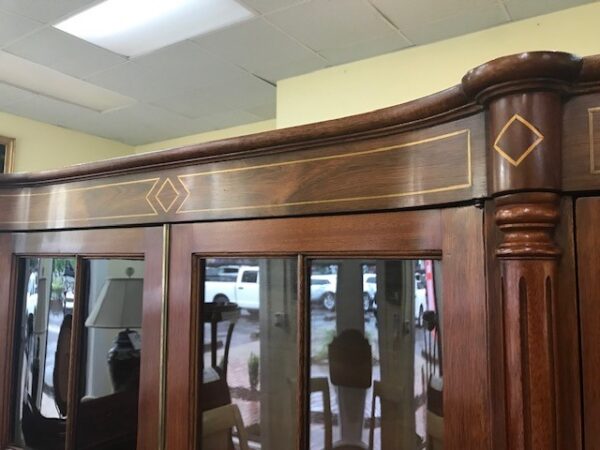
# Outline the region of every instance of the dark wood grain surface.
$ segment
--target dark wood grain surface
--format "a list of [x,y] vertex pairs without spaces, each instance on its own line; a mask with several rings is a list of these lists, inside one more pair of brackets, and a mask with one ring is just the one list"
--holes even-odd
[[492,171],[491,194],[524,190],[559,190],[561,186],[561,166],[560,162],[561,152],[561,97],[557,92],[532,92],[506,95],[495,99],[489,105],[489,133]]
[[[194,270],[194,256],[237,255],[253,256],[294,255],[397,257],[418,256],[441,257],[441,212],[434,210],[380,214],[257,220],[173,225],[172,229],[171,266],[178,269],[171,272],[169,304],[169,334],[167,428],[167,448],[197,448],[199,420],[198,412],[202,409],[202,398],[197,381],[199,368],[198,342],[201,336],[199,326],[200,302],[191,280],[198,278],[200,274]],[[299,314],[299,330],[303,331],[298,336],[300,348],[306,348],[306,315]],[[300,418],[306,405],[305,400],[298,403]],[[306,385],[306,380],[299,375],[299,386]],[[307,392],[298,389],[298,395],[306,396]]]
[[544,192],[513,194],[497,198],[495,218],[502,238],[495,252],[500,260],[502,286],[502,310],[504,347],[504,369],[507,447],[516,450],[551,449],[557,448],[558,399],[557,374],[557,340],[555,324],[558,298],[558,259],[561,251],[555,240],[555,229],[560,217],[559,198],[556,194]]
[[19,229],[63,228],[191,221],[375,210],[463,201],[485,195],[485,145],[483,116],[479,115],[428,129],[371,139],[347,140],[343,143],[323,144],[295,152],[250,158],[236,161],[224,161],[108,178],[20,190],[16,189],[0,192],[0,229]]
[[443,276],[443,318],[444,392],[444,448],[454,450],[488,450],[493,448],[490,369],[488,365],[489,349],[489,320],[486,302],[485,256],[483,238],[483,211],[474,207],[443,210],[442,214],[443,228],[442,264]]
[[578,276],[580,301],[581,351],[583,378],[583,401],[585,450],[600,450],[600,433],[598,433],[598,423],[600,423],[600,385],[597,381],[600,377],[600,308],[598,308],[600,288],[600,277],[598,272],[600,267],[600,235],[598,231],[600,224],[600,197],[578,199],[576,204]]
[[563,136],[562,140],[563,152],[562,156],[563,188],[566,191],[596,190],[600,188],[600,93],[593,93],[572,98],[565,103],[562,124]]
[[572,198],[563,198],[560,205],[560,219],[555,232],[555,238],[558,246],[561,250],[561,257],[558,264],[557,295],[554,307],[554,320],[556,375],[557,405],[557,445],[559,449],[568,449],[579,450],[583,447],[582,438],[582,422],[581,411],[582,407],[579,333],[576,262],[575,257],[575,233],[574,206]]
[[16,284],[17,270],[12,250],[12,237],[8,234],[0,234],[0,268],[4,276],[0,277],[0,320],[0,338],[3,343],[0,347],[0,406],[0,447],[4,449],[8,446],[10,434],[10,407],[12,396],[11,383],[13,366],[11,363],[13,355],[14,330],[15,322]]

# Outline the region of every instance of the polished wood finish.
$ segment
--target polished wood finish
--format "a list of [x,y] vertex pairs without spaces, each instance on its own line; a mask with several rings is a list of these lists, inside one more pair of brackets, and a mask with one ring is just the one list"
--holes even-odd
[[486,303],[485,258],[483,243],[483,211],[472,206],[462,208],[445,210],[442,215],[443,226],[442,265],[443,294],[442,353],[444,357],[444,387],[443,391],[444,417],[444,449],[492,450],[495,438],[492,433],[493,423],[490,392],[489,351],[489,320]]
[[[444,298],[445,360],[445,406],[451,413],[446,416],[446,449],[474,449],[491,448],[491,411],[489,403],[488,340],[485,283],[485,267],[483,247],[482,212],[472,206],[448,211],[420,211],[382,214],[281,219],[174,225],[173,230],[171,265],[179,268],[171,274],[169,321],[169,361],[167,425],[167,448],[196,448],[199,435],[189,425],[197,422],[203,399],[197,394],[198,352],[194,343],[198,341],[198,316],[199,303],[192,294],[190,280],[194,279],[193,256],[240,256],[275,255],[393,257],[443,257]],[[300,313],[299,349],[306,348],[306,316]],[[306,419],[304,400],[298,403],[301,418]],[[300,357],[301,370],[306,371],[306,354]],[[305,387],[299,390],[304,398],[308,393]],[[301,379],[298,386],[306,386],[306,381]],[[199,404],[193,405],[193,398],[198,398]],[[306,445],[305,436],[298,444]],[[304,421],[299,429],[307,429]]]
[[485,140],[482,114],[423,130],[329,143],[325,142],[295,151],[230,161],[211,162],[170,169],[33,188],[0,190],[0,229],[66,228],[148,223],[180,222],[206,220],[374,210],[455,202],[485,195]]
[[[299,417],[298,450],[307,448],[309,316],[305,296],[309,279],[305,266],[311,257],[425,257],[442,259],[444,291],[444,359],[445,449],[577,450],[600,447],[593,430],[600,417],[597,387],[599,320],[594,312],[599,220],[597,199],[574,199],[600,191],[600,55],[582,58],[563,52],[530,52],[496,59],[469,71],[459,85],[423,99],[352,117],[35,174],[0,175],[0,231],[73,230],[68,232],[0,234],[1,266],[12,273],[0,280],[0,334],[8,345],[0,349],[0,405],[9,403],[15,274],[13,254],[66,254],[128,256],[145,254],[149,298],[144,318],[144,348],[161,349],[160,331],[168,327],[166,367],[144,366],[140,408],[140,448],[163,448],[162,431],[167,449],[197,448],[201,437],[203,400],[198,384],[202,347],[197,336],[202,317],[200,260],[194,256],[293,256],[299,261],[298,345],[300,349],[297,396]],[[89,232],[80,229],[174,223],[172,235],[134,228]],[[6,446],[9,419],[6,408],[0,408],[0,444]],[[161,305],[159,279],[168,284],[168,305]],[[152,393],[166,376],[168,390],[159,398]],[[581,330],[576,307],[578,287],[581,293]],[[168,307],[168,324],[159,322],[163,309]],[[162,417],[158,417],[161,397],[166,402]],[[158,250],[163,239],[172,249]],[[161,262],[172,267],[161,272]]]
[[[0,303],[0,316],[3,320],[2,338],[11,345],[0,346],[0,368],[4,369],[0,394],[0,405],[10,405],[12,380],[13,376],[11,370],[13,331],[15,319],[16,296],[15,285],[16,279],[14,255],[78,255],[79,262],[83,258],[117,258],[128,257],[145,259],[144,288],[144,304],[142,345],[146,352],[142,361],[138,410],[143,411],[138,420],[138,449],[151,450],[158,448],[158,430],[161,426],[159,406],[159,386],[160,362],[158,358],[160,352],[161,294],[162,230],[158,228],[130,228],[124,229],[65,231],[59,232],[0,234],[0,244],[2,248],[3,267],[14,272],[13,277],[1,277],[0,290],[6,300]],[[70,386],[69,413],[76,417],[77,410],[78,386],[76,370],[71,370]],[[0,409],[2,424],[0,428],[0,443],[4,449],[8,445],[9,435],[8,425],[10,418],[7,414],[9,410],[5,407]],[[67,449],[73,449],[76,436],[73,426],[68,432]],[[79,348],[80,338],[76,333],[72,333],[72,350]],[[78,299],[84,298],[84,283],[79,282]],[[78,281],[83,273],[81,264],[78,264]],[[81,308],[75,307],[75,314],[81,314]],[[75,325],[83,323],[81,316],[78,323],[76,318]]]
[[[439,256],[441,247],[441,217],[439,211],[412,211],[400,213],[279,219],[186,224],[173,225],[170,266],[179,268],[171,271],[169,298],[169,340],[168,365],[171,369],[167,378],[168,395],[166,412],[167,420],[167,448],[197,448],[199,441],[200,416],[202,396],[197,383],[202,353],[197,346],[200,341],[201,305],[198,299],[199,287],[192,287],[192,282],[200,273],[193,268],[195,254],[205,257],[218,255],[225,256],[245,255],[250,256],[296,255],[391,256]],[[307,407],[299,402],[299,416],[304,417],[302,409]],[[299,378],[298,385],[306,385],[306,379]],[[299,349],[306,345],[299,336]],[[307,330],[307,324],[301,324],[300,330]]]
[[12,399],[10,382],[14,368],[11,363],[14,343],[15,309],[14,301],[6,301],[12,297],[15,291],[15,287],[17,274],[17,270],[14,257],[12,253],[12,240],[10,235],[6,234],[0,234],[0,267],[5,276],[0,277],[0,298],[4,300],[0,304],[0,339],[4,344],[0,346],[0,405],[4,405],[4,407],[0,407],[0,448],[5,448],[8,446],[10,421],[10,409],[5,406],[10,404]]
[[600,375],[600,311],[598,307],[598,297],[600,290],[600,277],[598,273],[600,266],[600,235],[597,228],[600,223],[600,197],[577,199],[576,208],[578,254],[578,277],[580,293],[580,307],[583,385],[583,404],[585,433],[585,450],[595,450],[600,449],[600,435],[597,431],[600,418],[600,386],[598,382]]
[[463,88],[469,97],[479,98],[479,100],[503,94],[512,90],[524,90],[519,84],[523,82],[539,81],[546,85],[544,90],[548,90],[550,82],[574,82],[580,77],[584,59],[569,53],[559,52],[534,51],[519,54],[501,57],[488,62],[470,70],[463,78],[462,83]]
[[592,93],[571,98],[565,103],[562,121],[562,145],[564,150],[562,157],[563,179],[563,190],[568,191],[579,191],[600,188],[600,93]]
[[560,206],[560,219],[555,232],[556,243],[561,250],[561,256],[558,262],[557,293],[554,307],[555,353],[557,399],[556,397],[557,423],[557,448],[578,450],[582,449],[582,425],[581,410],[582,406],[581,391],[581,379],[579,347],[579,316],[578,311],[576,259],[575,254],[574,206],[571,198],[562,198]]
[[489,135],[491,140],[492,194],[529,189],[544,190],[559,190],[561,186],[560,158],[561,154],[561,129],[560,125],[561,109],[561,99],[559,94],[554,92],[527,92],[507,95],[495,98],[489,105]]
[[496,199],[496,222],[504,238],[495,251],[501,262],[503,318],[504,324],[505,386],[507,421],[507,447],[515,450],[554,449],[557,444],[557,416],[556,357],[554,321],[556,316],[555,307],[557,300],[557,267],[560,250],[554,241],[554,230],[559,219],[558,195],[549,193],[512,194]]

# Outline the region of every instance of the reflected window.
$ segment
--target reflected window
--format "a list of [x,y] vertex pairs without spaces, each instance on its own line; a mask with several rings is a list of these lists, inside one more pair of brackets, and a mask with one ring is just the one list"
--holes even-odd
[[309,425],[311,449],[364,448],[383,450],[438,450],[443,448],[443,409],[442,402],[443,380],[441,346],[442,297],[435,274],[439,272],[439,263],[431,260],[384,260],[364,261],[353,259],[334,260],[314,260],[311,265],[310,280],[310,324],[311,332],[310,355],[310,410]]
[[62,449],[65,445],[66,420],[67,416],[68,371],[74,295],[75,263],[74,259],[50,258],[21,258],[20,263],[18,308],[16,334],[16,342],[13,413],[11,430],[12,442],[21,447],[32,449]]
[[202,427],[202,450],[217,450],[245,448],[276,450],[294,448],[296,436],[296,400],[298,361],[297,339],[297,266],[295,258],[276,258],[242,259],[223,258],[203,260],[204,297],[202,306],[204,327],[202,385],[200,395],[200,405],[203,416]]
[[[83,449],[114,450],[135,449],[137,436],[137,412],[140,372],[143,286],[143,261],[98,259],[85,262],[86,297],[80,301],[75,296],[75,260],[68,258],[22,258],[19,263],[19,289],[15,352],[15,371],[13,379],[13,404],[11,426],[11,443],[16,447],[33,450],[63,450],[67,445],[67,423],[74,419],[68,415],[76,410],[76,442],[70,444],[71,448]],[[78,343],[73,343],[76,316],[81,318],[77,335],[81,337]],[[77,405],[68,405],[69,392],[77,392]],[[77,365],[80,377],[73,377],[70,371]],[[73,364],[72,357],[76,352],[79,356],[77,363]],[[75,379],[76,386],[68,384]]]
[[144,262],[134,260],[99,259],[88,261],[88,276],[87,297],[84,304],[85,318],[81,353],[82,365],[77,423],[77,448],[91,448],[105,450],[135,449],[137,441],[138,403],[142,341],[143,287]]

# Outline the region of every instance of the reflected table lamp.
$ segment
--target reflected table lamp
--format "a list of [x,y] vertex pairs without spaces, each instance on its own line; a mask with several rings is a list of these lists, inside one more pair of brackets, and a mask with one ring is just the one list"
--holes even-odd
[[114,344],[108,352],[108,367],[115,392],[135,389],[139,386],[140,356],[139,334],[131,329],[141,329],[142,320],[143,278],[111,278],[106,280],[90,314],[85,323],[86,327],[93,328],[116,329],[121,330],[115,339]]

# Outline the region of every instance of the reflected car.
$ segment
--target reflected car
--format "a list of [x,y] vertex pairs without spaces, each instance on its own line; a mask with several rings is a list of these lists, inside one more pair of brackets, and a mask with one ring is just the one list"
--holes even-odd
[[368,273],[363,275],[363,307],[364,311],[368,311],[374,309],[375,304],[374,303],[377,290],[377,285],[376,274]]
[[319,302],[322,307],[329,311],[333,311],[335,308],[336,281],[337,275],[312,275],[310,285],[310,294],[311,302]]

